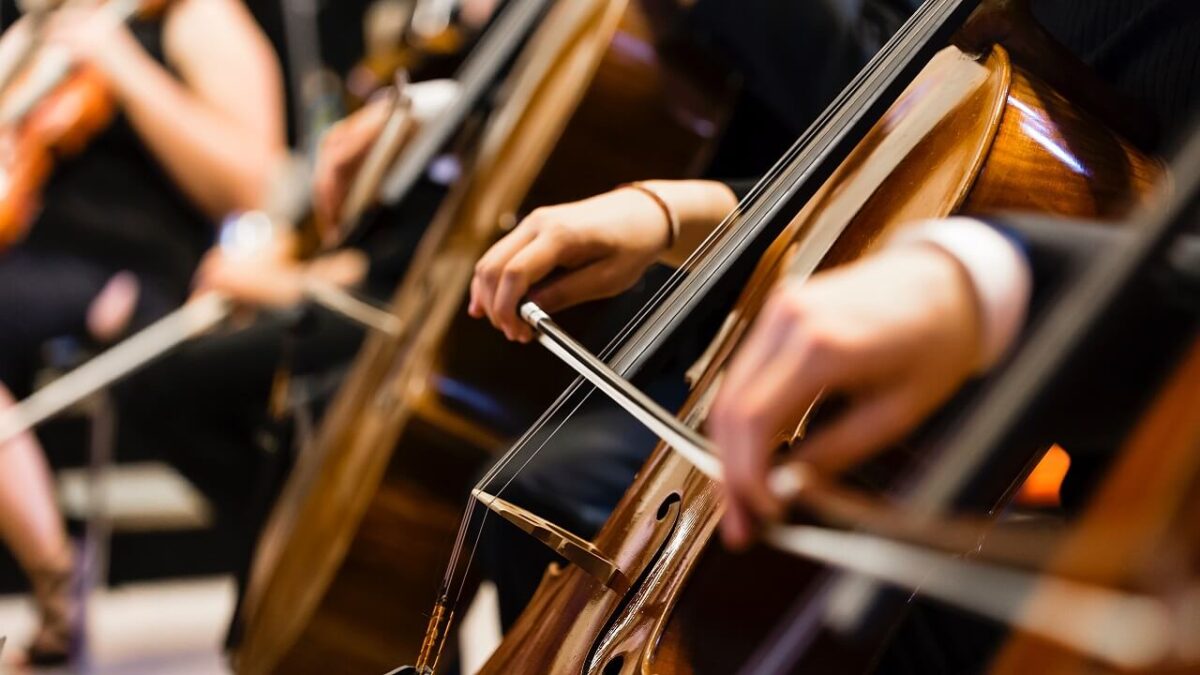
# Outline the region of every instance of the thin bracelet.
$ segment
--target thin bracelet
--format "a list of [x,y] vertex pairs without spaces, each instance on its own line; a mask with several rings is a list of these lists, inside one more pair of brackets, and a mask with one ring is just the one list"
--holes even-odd
[[635,190],[645,195],[654,201],[660,208],[668,220],[668,241],[664,250],[669,250],[673,248],[680,234],[681,224],[679,219],[673,208],[669,204],[658,192],[641,182],[633,182],[620,185],[618,189],[626,188]]

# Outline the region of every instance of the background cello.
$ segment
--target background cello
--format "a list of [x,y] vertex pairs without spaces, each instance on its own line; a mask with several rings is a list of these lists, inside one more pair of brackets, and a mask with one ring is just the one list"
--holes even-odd
[[[406,328],[400,338],[370,338],[332,407],[314,448],[302,457],[263,538],[245,606],[246,633],[235,660],[240,673],[384,669],[418,648],[425,623],[414,610],[434,597],[442,564],[453,545],[456,520],[476,471],[562,389],[567,372],[533,385],[527,372],[554,372],[550,361],[531,359],[468,319],[462,309],[475,261],[516,217],[534,206],[581,197],[626,180],[658,175],[683,176],[699,171],[723,118],[724,75],[670,42],[668,3],[603,0],[555,4],[515,64],[501,104],[491,116],[466,173],[430,227],[391,307]],[[505,11],[528,10],[528,3],[517,2]]]
[[[1179,291],[1195,284],[1197,271],[1194,247],[1197,198],[1200,194],[1200,136],[1194,131],[1172,164],[1173,190],[1162,197],[1163,204],[1138,218],[1142,228],[1107,240],[1063,304],[1076,319],[1075,334],[1045,330],[1047,350],[1058,359],[1047,360],[1056,376],[1080,369],[1079,360],[1110,362],[1137,356],[1123,341],[1113,339],[1114,329],[1096,330],[1096,306],[1105,307],[1105,325],[1140,319],[1138,308],[1152,303],[1167,320],[1138,325],[1155,325],[1148,362],[1162,365],[1152,373],[1152,394],[1126,409],[1121,448],[1088,501],[1086,510],[1048,554],[1039,570],[1049,579],[1069,577],[1156,601],[1167,619],[1159,624],[1124,626],[1145,659],[1138,667],[1122,667],[1101,661],[1085,651],[1073,650],[1026,632],[1016,631],[1000,649],[990,672],[1001,674],[1027,672],[1030,667],[1048,673],[1117,672],[1198,672],[1200,657],[1197,653],[1194,596],[1199,571],[1195,522],[1200,464],[1200,419],[1194,414],[1200,404],[1200,350],[1195,295]],[[1048,602],[1037,585],[1025,602],[1035,608]],[[1036,378],[1025,378],[1027,391],[1041,393],[1048,387]],[[1104,350],[1080,348],[1081,336],[1106,345]],[[1147,304],[1148,292],[1158,296]]]

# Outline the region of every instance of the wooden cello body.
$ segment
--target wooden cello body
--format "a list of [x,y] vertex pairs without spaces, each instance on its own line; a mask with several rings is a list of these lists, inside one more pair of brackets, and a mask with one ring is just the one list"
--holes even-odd
[[[831,267],[863,255],[898,225],[918,219],[1016,209],[1108,219],[1120,216],[1150,187],[1159,172],[1158,165],[1009,58],[999,45],[978,56],[950,47],[936,56],[769,248],[742,294],[680,416],[693,427],[702,423],[720,372],[775,285],[794,268]],[[549,568],[532,602],[482,672],[512,673],[736,673],[799,597],[820,601],[826,575],[820,567],[765,550],[735,557],[711,542],[722,511],[719,487],[664,445],[659,445],[593,544],[618,567],[626,584],[606,584],[575,566]],[[867,666],[874,653],[849,653],[834,642],[815,651],[804,672],[855,672]],[[911,448],[896,448],[886,459],[889,469],[875,486],[883,492],[896,491],[931,458]],[[818,242],[831,231],[837,236],[826,254]],[[1004,493],[977,495],[981,504],[995,504]]]
[[419,612],[434,598],[472,482],[490,459],[562,390],[568,373],[544,379],[557,365],[529,357],[465,316],[465,296],[476,260],[503,231],[534,206],[583,197],[628,180],[661,175],[685,177],[701,169],[723,121],[727,84],[723,75],[662,44],[656,3],[618,0],[574,0],[555,4],[517,61],[464,174],[429,228],[391,306],[405,327],[400,337],[370,337],[326,417],[315,446],[301,457],[260,542],[244,606],[246,631],[234,662],[239,673],[381,672],[418,650],[425,624]]

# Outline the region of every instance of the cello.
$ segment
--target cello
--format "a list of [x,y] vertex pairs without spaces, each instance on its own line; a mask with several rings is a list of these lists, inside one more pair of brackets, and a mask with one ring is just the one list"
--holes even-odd
[[[820,513],[858,514],[845,523],[901,541],[919,541],[924,550],[897,548],[894,542],[864,541],[842,534],[840,552],[807,541],[804,528],[776,528],[771,538],[799,555],[856,571],[986,617],[1016,631],[993,664],[991,672],[1194,672],[1200,661],[1194,648],[1196,631],[1190,598],[1196,582],[1194,516],[1198,437],[1195,413],[1199,392],[1196,303],[1188,294],[1196,279],[1194,244],[1183,232],[1194,225],[1200,175],[1200,134],[1192,137],[1151,200],[1120,229],[1098,229],[1095,224],[1012,216],[1000,218],[1008,229],[1048,243],[1060,267],[1041,280],[1052,303],[1034,316],[1026,338],[965,414],[938,441],[939,466],[912,488],[914,508],[895,515],[825,494]],[[1118,449],[1082,519],[1067,526],[1038,527],[959,516],[940,516],[920,507],[926,493],[986,483],[1014,459],[1006,449],[1064,433],[1086,446],[1097,441]],[[745,673],[780,672],[807,628],[794,620],[778,630]],[[845,552],[857,548],[861,560],[846,560]],[[867,560],[860,555],[864,542],[875,552]]]
[[[234,662],[241,673],[358,671],[383,670],[420,646],[424,624],[415,611],[436,595],[442,563],[454,544],[458,517],[475,474],[565,386],[569,374],[562,368],[551,379],[514,390],[511,383],[527,372],[556,373],[553,361],[533,358],[470,321],[462,309],[476,260],[517,216],[537,206],[580,197],[621,182],[654,175],[687,176],[700,170],[725,116],[726,78],[722,71],[669,39],[673,10],[668,3],[612,0],[555,3],[521,52],[504,87],[504,98],[489,118],[463,174],[425,234],[390,309],[404,327],[398,336],[371,335],[327,414],[314,445],[301,456],[261,539],[244,605],[245,633]],[[541,8],[544,2],[511,2],[495,23]]]
[[[1079,89],[1060,77],[1053,86],[1035,75],[1039,62],[1058,52],[1012,3],[986,3],[951,46],[931,56],[977,4],[936,0],[926,3],[741,208],[694,256],[667,296],[647,310],[622,350],[588,380],[602,389],[634,376],[645,360],[723,287],[727,291],[740,285],[730,260],[754,258],[771,242],[700,368],[692,394],[679,416],[690,429],[702,423],[723,366],[774,285],[783,278],[796,279],[860,256],[897,226],[912,219],[1016,209],[1107,219],[1119,218],[1154,185],[1161,168],[1093,115],[1072,104],[1061,92]],[[656,450],[598,537],[588,542],[504,501],[502,472],[490,474],[476,490],[481,503],[558,550],[572,565],[550,567],[531,603],[482,673],[735,672],[798,595],[824,605],[832,583],[817,566],[802,566],[777,553],[734,558],[708,543],[722,512],[719,493],[703,458],[683,457],[688,434],[682,431]],[[460,537],[465,543],[452,561],[415,670],[434,672],[464,577],[477,524],[466,520]],[[577,383],[524,437],[507,459],[513,465],[552,442],[562,420],[593,391]],[[927,466],[920,452],[898,447],[877,486],[896,495]],[[873,654],[828,641],[823,653],[814,653],[816,672],[850,672]],[[1039,451],[1023,449],[1000,485],[968,495],[978,505],[995,506],[1031,466]],[[540,329],[539,341],[565,347],[552,322],[526,306],[525,316]],[[872,112],[889,105],[890,109],[872,129]],[[1083,95],[1093,112],[1104,95]],[[918,77],[908,77],[922,63],[928,63]]]
[[[1046,578],[1082,577],[1117,594],[1137,593],[1159,611],[1140,623],[1130,620],[1124,630],[1135,636],[1134,645],[1146,653],[1135,667],[1103,661],[1085,649],[1073,649],[1028,631],[1017,631],[998,653],[990,672],[996,675],[1036,672],[1062,674],[1089,672],[1195,673],[1200,667],[1200,656],[1195,649],[1194,596],[1200,576],[1194,521],[1197,510],[1200,440],[1195,412],[1200,406],[1200,343],[1195,343],[1145,416],[1081,522],[1061,545],[1044,573]],[[1027,603],[1051,602],[1041,597],[1036,585]]]
[[[1138,597],[1151,611],[1136,615],[1128,612],[1123,630],[1137,661],[1131,664],[1100,658],[1105,652],[1097,649],[1075,649],[1030,631],[1016,631],[997,655],[990,672],[1000,675],[1032,671],[1063,674],[1089,672],[1195,673],[1200,667],[1200,656],[1195,649],[1194,596],[1200,576],[1194,520],[1197,509],[1200,432],[1195,413],[1200,405],[1200,343],[1193,342],[1180,364],[1136,428],[1087,512],[1060,545],[1042,575],[1049,580],[1065,577],[1084,580],[1122,596]],[[1036,584],[1026,603],[1034,607],[1055,602],[1042,596],[1044,589]]]

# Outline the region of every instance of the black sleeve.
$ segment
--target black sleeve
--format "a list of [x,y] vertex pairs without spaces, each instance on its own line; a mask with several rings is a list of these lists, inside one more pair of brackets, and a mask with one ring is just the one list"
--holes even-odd
[[745,78],[746,86],[771,107],[777,115],[791,123],[793,132],[798,133],[806,127],[888,39],[912,9],[913,0],[832,0],[820,1],[738,0],[698,0],[692,12],[691,22],[697,34],[717,47]]
[[[1042,442],[1062,444],[1073,460],[1063,491],[1064,506],[1072,510],[1082,506],[1125,441],[1127,434],[1171,367],[1175,356],[1195,335],[1198,314],[1194,299],[1198,256],[1194,237],[1188,237],[1176,247],[1178,253],[1166,264],[1128,286],[1124,298],[1109,310],[1097,333],[1089,334],[1085,355],[1092,367],[1078,368],[1055,386],[1058,393],[1050,400],[1052,420],[1048,428],[1039,432]],[[1029,260],[1034,285],[1024,340],[1053,311],[1061,311],[1056,300],[1087,267],[1113,245],[1121,246],[1121,230],[1087,223],[1072,223],[1045,217],[1024,217],[992,222],[1020,244]]]

